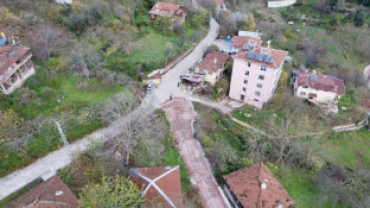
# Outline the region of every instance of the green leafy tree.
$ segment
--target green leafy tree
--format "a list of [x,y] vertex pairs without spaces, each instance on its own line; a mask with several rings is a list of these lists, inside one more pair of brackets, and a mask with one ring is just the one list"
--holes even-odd
[[153,25],[154,28],[161,31],[169,31],[171,26],[171,22],[170,18],[165,17],[161,16],[158,16],[154,22]]
[[190,20],[191,25],[195,28],[200,28],[202,26],[208,25],[209,21],[208,13],[204,12],[197,11],[191,18],[191,22]]
[[140,207],[144,202],[144,200],[141,196],[141,191],[132,181],[127,178],[116,175],[113,179],[106,176],[103,177],[101,184],[94,184],[82,189],[82,193],[80,194],[80,198],[79,202],[82,206],[82,208],[127,208]]

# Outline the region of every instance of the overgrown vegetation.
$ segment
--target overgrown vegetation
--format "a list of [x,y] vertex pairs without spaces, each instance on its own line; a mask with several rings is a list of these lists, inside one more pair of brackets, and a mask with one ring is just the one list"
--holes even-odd
[[196,42],[204,37],[209,20],[206,12],[189,7],[185,24],[169,30],[169,25],[150,20],[148,13],[155,2],[151,0],[137,1],[113,1],[99,0],[89,1],[85,0],[75,1],[69,6],[57,4],[53,1],[42,0],[37,2],[19,0],[11,1],[0,1],[0,26],[7,36],[15,36],[19,37],[23,45],[31,47],[33,54],[33,61],[36,66],[36,74],[29,78],[23,86],[10,95],[0,95],[1,102],[0,109],[1,123],[0,158],[0,177],[29,164],[48,153],[57,149],[63,145],[55,125],[51,119],[58,118],[68,139],[72,142],[97,129],[103,127],[108,124],[102,118],[102,107],[104,103],[118,93],[124,93],[138,98],[145,96],[139,84],[132,80],[137,80],[141,73],[148,73],[152,70],[163,67],[174,57],[191,46],[190,41]]
[[[133,117],[130,123],[135,123],[132,128],[141,128],[137,126],[145,127],[145,132],[151,135],[152,144],[154,148],[148,151],[144,149],[145,144],[142,142],[137,142],[137,146],[132,146],[128,148],[120,150],[117,146],[112,144],[117,140],[115,138],[102,143],[96,143],[90,146],[88,151],[78,156],[70,166],[60,171],[59,172],[63,180],[81,202],[90,201],[84,206],[88,206],[90,202],[104,203],[103,202],[111,203],[118,199],[121,202],[125,201],[135,203],[143,202],[140,200],[135,200],[137,196],[137,189],[132,186],[131,182],[127,181],[127,173],[129,168],[159,166],[176,165],[180,165],[180,176],[183,194],[184,194],[185,202],[193,207],[201,207],[202,203],[198,195],[197,191],[192,188],[190,182],[190,177],[180,156],[178,150],[174,147],[175,143],[172,137],[172,133],[168,122],[163,111],[159,110],[151,114],[143,116],[151,119],[155,118],[154,124],[162,123],[164,126],[159,125],[162,132],[160,137],[156,137],[159,129],[150,122],[145,122],[139,125],[138,122],[144,117]],[[130,189],[119,196],[121,197],[114,197],[110,194],[106,194],[109,188],[119,191],[121,188]],[[142,139],[143,134],[132,134],[129,144]],[[123,143],[128,144],[128,139],[119,136],[116,137]],[[91,195],[95,193],[102,196],[92,200]],[[126,154],[128,151],[132,153],[127,162]],[[122,206],[132,205],[123,202]],[[125,131],[124,135],[128,136],[127,131]],[[161,147],[157,146],[156,143],[161,144]],[[125,183],[125,187],[119,187]],[[119,186],[114,185],[119,183]],[[111,183],[114,181],[118,183]]]
[[[222,176],[234,171],[254,164],[259,161],[263,161],[287,190],[296,202],[295,207],[368,207],[368,196],[364,196],[360,190],[365,191],[370,188],[370,182],[368,177],[370,160],[368,156],[370,152],[368,141],[370,134],[366,129],[344,133],[326,134],[319,136],[310,136],[289,139],[284,132],[274,138],[268,138],[235,123],[225,115],[221,115],[217,111],[205,107],[199,104],[195,104],[198,114],[195,124],[196,137],[201,143],[210,162],[215,164],[213,168],[216,174],[216,178],[220,183],[224,182]],[[277,129],[285,128],[272,123],[268,128]],[[357,181],[362,181],[361,186]],[[266,131],[267,127],[261,130]]]

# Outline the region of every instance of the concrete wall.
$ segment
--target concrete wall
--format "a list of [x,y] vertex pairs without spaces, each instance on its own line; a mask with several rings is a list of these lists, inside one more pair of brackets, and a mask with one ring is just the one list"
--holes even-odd
[[[241,100],[241,95],[244,95],[245,97],[243,101],[249,105],[256,107],[261,109],[265,102],[266,104],[273,93],[274,86],[274,80],[279,79],[280,73],[276,73],[276,70],[272,68],[267,68],[266,71],[262,71],[261,67],[264,63],[256,63],[252,62],[250,67],[248,67],[248,61],[241,59],[235,58],[232,73],[230,87],[230,92],[229,94],[230,98],[237,100]],[[264,80],[258,79],[259,75],[263,75],[265,76]],[[261,92],[260,96],[255,95],[256,91]],[[258,83],[262,84],[262,88],[258,88],[257,85]],[[245,71],[249,71],[249,75],[245,75]],[[244,86],[246,88],[246,92],[242,91]],[[248,80],[247,84],[244,83],[244,80]],[[259,101],[255,101],[256,98]]]
[[206,73],[203,78],[203,80],[209,82],[211,86],[215,86],[221,75],[223,71],[223,69],[219,69],[217,72],[213,72],[213,73],[206,72]]
[[280,1],[268,1],[268,8],[273,8],[284,7],[292,5],[297,2],[295,1],[297,0],[282,0]]
[[[298,87],[295,94],[297,97],[305,99],[309,99],[309,93],[315,94],[317,95],[316,99],[314,96],[313,100],[317,101],[319,103],[327,103],[332,102],[336,99],[337,95],[337,93],[331,92],[327,92],[310,88],[304,88],[301,86],[302,87]],[[306,93],[305,95],[301,95],[301,92],[305,92]]]

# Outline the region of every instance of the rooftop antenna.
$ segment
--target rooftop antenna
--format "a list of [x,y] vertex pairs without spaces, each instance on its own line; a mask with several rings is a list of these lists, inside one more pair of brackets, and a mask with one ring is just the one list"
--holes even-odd
[[57,119],[52,119],[56,124],[60,135],[61,135],[62,138],[67,151],[71,158],[72,159],[74,158],[72,152],[70,148],[70,146],[67,139],[66,138],[59,122]]

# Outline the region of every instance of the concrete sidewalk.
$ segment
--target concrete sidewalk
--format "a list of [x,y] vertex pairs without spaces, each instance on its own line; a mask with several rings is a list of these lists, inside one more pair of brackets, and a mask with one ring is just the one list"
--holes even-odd
[[193,185],[197,187],[202,198],[205,208],[222,208],[227,207],[221,194],[212,172],[207,162],[202,149],[195,138],[193,136],[193,129],[192,124],[196,115],[193,107],[189,101],[184,98],[177,97],[170,100],[168,100],[161,104],[162,108],[166,113],[167,119],[170,121],[174,137],[178,145],[180,153],[185,163],[187,169],[191,177]]

